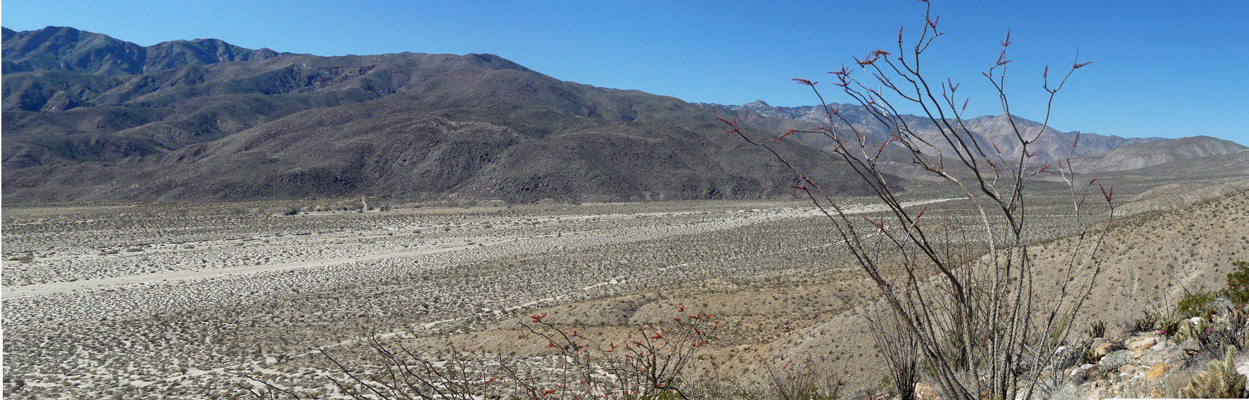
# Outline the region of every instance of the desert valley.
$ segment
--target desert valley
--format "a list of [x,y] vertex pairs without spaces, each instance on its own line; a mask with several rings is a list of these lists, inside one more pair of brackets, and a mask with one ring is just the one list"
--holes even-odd
[[[671,335],[670,320],[694,314],[716,329],[689,359],[682,382],[710,397],[764,394],[803,364],[811,386],[842,397],[893,396],[868,318],[883,305],[878,288],[807,194],[816,191],[776,159],[789,160],[827,191],[866,239],[898,227],[871,227],[891,212],[836,154],[840,146],[826,135],[798,132],[789,140],[772,140],[783,131],[805,129],[829,117],[826,108],[712,104],[560,81],[494,55],[398,54],[328,57],[241,48],[216,40],[174,41],[146,47],[77,29],[51,27],[37,31],[4,30],[3,167],[3,391],[5,398],[234,399],[265,397],[352,398],[338,383],[388,371],[376,348],[405,349],[439,369],[467,359],[488,384],[510,369],[556,373],[567,357],[549,337],[555,327],[599,351],[625,343],[643,326]],[[1188,293],[1223,289],[1240,261],[1249,261],[1249,147],[1212,137],[1130,138],[1059,131],[1007,114],[966,119],[965,133],[1010,155],[1010,125],[1045,133],[1031,154],[1082,172],[1035,175],[1026,194],[1028,221],[1021,246],[1031,252],[1038,297],[1061,297],[1058,282],[1088,279],[1095,283],[1082,310],[1068,318],[1073,326],[1062,361],[1045,376],[1067,376],[1045,390],[1047,398],[1175,396],[1223,350],[1194,335],[1184,340],[1133,325],[1151,310],[1169,314]],[[972,198],[917,166],[862,106],[840,104],[841,121],[877,150],[881,179],[894,183],[900,206],[936,233],[982,220]],[[1101,272],[1064,275],[1062,267],[1085,231],[1106,235],[1095,255]],[[1088,182],[1084,197],[1111,199],[1072,214],[1073,181]],[[774,143],[775,157],[726,132],[722,121],[740,122],[741,137]],[[943,129],[913,115],[898,116],[924,138]],[[1230,325],[1222,315],[1191,323],[1196,328]],[[1249,375],[1249,357],[1239,355],[1235,368]],[[887,255],[886,271],[902,263],[900,255]],[[952,249],[975,240],[945,237]],[[482,386],[483,395],[512,393]],[[985,225],[1009,222],[984,216]]]

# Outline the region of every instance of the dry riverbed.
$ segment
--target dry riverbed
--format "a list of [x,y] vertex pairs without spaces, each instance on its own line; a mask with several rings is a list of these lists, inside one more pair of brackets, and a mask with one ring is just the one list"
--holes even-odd
[[[247,393],[235,386],[243,375],[309,383],[305,390],[328,384],[322,376],[333,371],[314,350],[324,348],[341,355],[367,353],[360,339],[372,336],[429,343],[493,340],[504,346],[531,345],[507,330],[532,310],[549,310],[567,324],[600,330],[630,324],[665,307],[681,304],[704,307],[731,320],[735,341],[714,350],[743,363],[786,351],[778,345],[806,337],[820,341],[820,355],[855,350],[859,361],[838,364],[845,374],[878,374],[869,343],[830,341],[820,334],[830,322],[855,318],[845,311],[871,296],[821,215],[804,203],[708,201],[616,204],[393,208],[386,211],[285,213],[271,205],[129,206],[54,208],[7,207],[4,211],[3,290],[4,395],[13,398],[231,398]],[[959,224],[974,214],[965,201],[914,195],[911,207],[929,207],[924,223],[934,226]],[[1063,201],[1034,200],[1036,241],[1052,240],[1072,231],[1061,211]],[[874,216],[882,212],[863,199],[847,199],[847,212]],[[1216,259],[1225,267],[1230,253]]]
[[[706,202],[559,206],[394,209],[383,212],[331,212],[284,215],[279,212],[220,212],[152,206],[57,209],[7,209],[5,217],[3,292],[5,394],[19,398],[144,397],[225,398],[238,393],[233,374],[282,369],[284,362],[309,355],[311,348],[338,346],[375,333],[430,335],[470,331],[530,308],[712,278],[746,280],[832,256],[821,227],[806,222],[818,217],[813,210],[798,203]],[[784,233],[802,238],[784,242],[773,240]],[[876,212],[870,207],[858,207],[853,212]],[[940,204],[940,199],[915,203]],[[13,390],[18,379],[25,387]]]

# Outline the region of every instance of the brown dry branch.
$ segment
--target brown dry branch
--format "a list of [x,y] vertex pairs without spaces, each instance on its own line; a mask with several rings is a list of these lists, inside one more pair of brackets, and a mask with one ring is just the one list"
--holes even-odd
[[382,363],[371,370],[349,369],[323,349],[319,351],[348,378],[342,379],[327,376],[341,392],[354,399],[455,399],[498,398],[508,391],[506,384],[496,373],[506,367],[501,360],[496,364],[488,363],[481,357],[461,357],[454,347],[450,347],[450,359],[443,362],[428,361],[404,346],[398,345],[396,350],[388,347],[375,337],[371,337],[369,344]]
[[751,387],[738,387],[739,397],[751,399],[806,400],[830,400],[837,399],[840,393],[840,381],[827,375],[825,371],[831,369],[823,359],[818,360],[809,355],[803,363],[796,363],[791,360],[780,366],[761,358],[760,360],[767,377]]
[[[574,329],[569,330],[544,320],[547,314],[531,316],[532,322],[520,324],[531,333],[546,342],[553,354],[536,363],[501,359],[491,363],[485,355],[463,356],[451,346],[448,360],[431,361],[400,344],[388,346],[373,336],[369,341],[377,365],[346,365],[324,350],[319,351],[342,375],[325,375],[341,395],[354,399],[465,399],[498,398],[567,399],[577,398],[622,399],[691,398],[685,371],[695,365],[697,352],[714,337],[721,323],[704,312],[688,313],[682,305],[666,324],[640,325],[624,341],[596,342]],[[238,387],[257,399],[302,398],[300,394],[268,381],[247,376],[239,376]]]
[[690,314],[682,305],[670,322],[659,326],[639,325],[626,340],[619,343],[612,341],[605,346],[599,343],[589,348],[590,340],[574,330],[569,332],[544,320],[545,315],[531,316],[532,324],[523,324],[531,333],[548,341],[548,346],[556,350],[561,370],[551,388],[531,393],[539,398],[594,398],[617,399],[656,398],[669,394],[685,399],[689,398],[684,372],[695,363],[697,351],[708,343],[721,323],[713,320],[711,315],[701,312]]
[[920,363],[921,359],[917,353],[918,347],[917,337],[910,334],[902,324],[905,319],[895,314],[893,310],[888,308],[884,310],[874,309],[868,311],[865,316],[871,325],[871,332],[878,351],[886,361],[888,374],[888,378],[897,390],[900,400],[915,400],[915,387],[919,383]]
[[[827,113],[824,126],[804,132],[822,134],[836,144],[834,151],[889,210],[884,216],[864,218],[870,227],[847,216],[841,204],[817,183],[764,142],[753,139],[736,120],[724,120],[730,132],[767,151],[792,170],[804,184],[798,188],[827,219],[859,265],[873,281],[905,335],[915,341],[925,377],[935,382],[946,398],[973,399],[1030,398],[1055,360],[1055,349],[1068,339],[1075,318],[1091,291],[1101,267],[1098,251],[1107,230],[1095,230],[1091,218],[1097,214],[1086,204],[1094,191],[1100,190],[1113,222],[1113,189],[1078,181],[1069,156],[1044,162],[1035,159],[1034,145],[1047,130],[1053,99],[1075,70],[1088,64],[1076,61],[1056,86],[1043,85],[1050,98],[1041,128],[1027,132],[1014,123],[1005,89],[1009,32],[996,62],[983,74],[997,91],[1001,107],[1014,133],[1012,153],[1003,153],[997,143],[988,143],[968,130],[962,116],[968,101],[956,101],[957,83],[933,81],[920,71],[923,54],[940,35],[929,5],[924,24],[913,47],[906,46],[900,31],[897,55],[878,49],[855,63],[872,78],[861,83],[846,66],[834,72],[835,84],[888,133],[874,138],[847,119],[838,109],[829,107],[813,81],[795,80],[811,88]],[[1057,170],[1070,188],[1072,224],[1080,227],[1074,251],[1064,256],[1062,281],[1044,298],[1037,295],[1033,257],[1024,236],[1030,227],[1026,195],[1031,178]],[[904,152],[916,166],[940,178],[952,192],[977,211],[978,222],[932,230],[921,221],[925,210],[903,209],[899,189],[878,162],[887,150]],[[930,127],[922,127],[902,117],[894,103],[920,109]],[[886,253],[901,257],[902,273],[890,274],[884,268]],[[883,350],[904,345],[888,335],[876,335]],[[891,360],[891,365],[903,365],[907,360]]]

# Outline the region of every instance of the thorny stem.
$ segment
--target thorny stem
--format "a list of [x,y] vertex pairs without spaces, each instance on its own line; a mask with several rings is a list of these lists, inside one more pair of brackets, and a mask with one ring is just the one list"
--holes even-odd
[[[872,75],[879,89],[860,83],[845,66],[835,72],[839,87],[892,136],[878,146],[838,109],[829,107],[813,81],[794,79],[812,88],[826,115],[826,126],[800,132],[820,133],[834,142],[834,150],[887,207],[902,230],[896,237],[882,220],[869,220],[879,235],[871,245],[835,200],[821,187],[774,148],[749,136],[735,120],[721,120],[748,144],[764,148],[789,169],[806,185],[798,187],[839,233],[841,241],[875,284],[905,332],[915,339],[932,377],[948,396],[965,399],[1030,397],[1043,372],[1054,362],[1052,335],[1067,340],[1074,317],[1090,294],[1101,267],[1099,251],[1108,227],[1092,238],[1088,225],[1079,233],[1057,289],[1058,299],[1046,305],[1036,303],[1033,258],[1025,237],[1028,218],[1024,196],[1029,179],[1051,168],[1049,162],[1032,172],[1029,161],[1036,153],[1032,145],[1047,131],[1054,99],[1074,71],[1088,63],[1074,63],[1056,87],[1043,86],[1049,95],[1043,123],[1035,133],[1027,134],[1015,123],[1005,91],[1009,32],[997,61],[984,75],[996,90],[1005,117],[1016,142],[1009,159],[995,143],[993,156],[967,127],[955,102],[956,83],[941,83],[939,97],[920,70],[922,54],[941,33],[927,8],[922,32],[908,56],[899,31],[898,58],[878,49],[856,63]],[[973,235],[955,225],[954,229],[964,237],[962,254],[956,254],[950,244],[932,241],[918,218],[923,214],[905,210],[887,176],[877,162],[890,144],[895,143],[921,168],[953,184],[977,211],[981,233]],[[947,169],[944,152],[904,119],[885,94],[893,95],[920,108],[942,143],[964,169],[965,176]],[[1069,186],[1075,218],[1079,221],[1092,181],[1078,194],[1075,188],[1070,156],[1057,164]],[[900,286],[883,271],[885,247],[901,256],[904,284]],[[1008,230],[1000,233],[988,214],[991,207]],[[1036,365],[1021,378],[1018,364],[1029,358]],[[1110,210],[1107,227],[1115,221],[1111,192],[1103,191]],[[983,253],[968,247],[975,241],[984,241]],[[934,269],[940,281],[929,280],[926,266]],[[1092,246],[1086,260],[1082,255],[1090,238]],[[1072,279],[1078,273],[1089,277],[1079,283]],[[911,256],[918,250],[925,262]]]

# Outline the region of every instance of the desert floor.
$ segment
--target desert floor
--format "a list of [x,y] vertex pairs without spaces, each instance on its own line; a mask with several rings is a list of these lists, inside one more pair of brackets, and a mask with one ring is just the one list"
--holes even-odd
[[[334,371],[315,350],[324,349],[349,363],[367,359],[366,337],[410,345],[435,358],[451,345],[466,351],[540,357],[547,342],[525,334],[516,324],[530,314],[549,313],[551,321],[607,340],[639,323],[659,323],[681,305],[713,314],[726,323],[700,368],[748,380],[761,362],[817,356],[843,385],[876,385],[882,370],[856,308],[873,300],[872,287],[847,257],[836,236],[815,210],[801,202],[719,201],[563,205],[387,206],[385,210],[341,211],[350,200],[285,203],[4,207],[3,294],[4,395],[16,398],[228,398],[247,394],[236,386],[243,375],[260,377],[318,394],[333,394],[323,376]],[[1138,214],[1112,227],[1106,253],[1113,267],[1095,302],[1113,325],[1179,290],[1174,283],[1216,285],[1235,259],[1249,259],[1249,211],[1245,185],[1221,179],[1194,183],[1145,183],[1119,186],[1120,214]],[[1052,189],[1037,196],[1033,242],[1061,251],[1063,237],[1081,226],[1061,210],[1071,199]],[[960,224],[972,214],[965,200],[915,190],[905,195],[912,208],[929,207],[926,224]],[[874,216],[882,211],[868,199],[842,199],[849,213]],[[1092,213],[1086,224],[1104,223],[1108,215]],[[284,216],[287,207],[300,207],[305,212]]]

